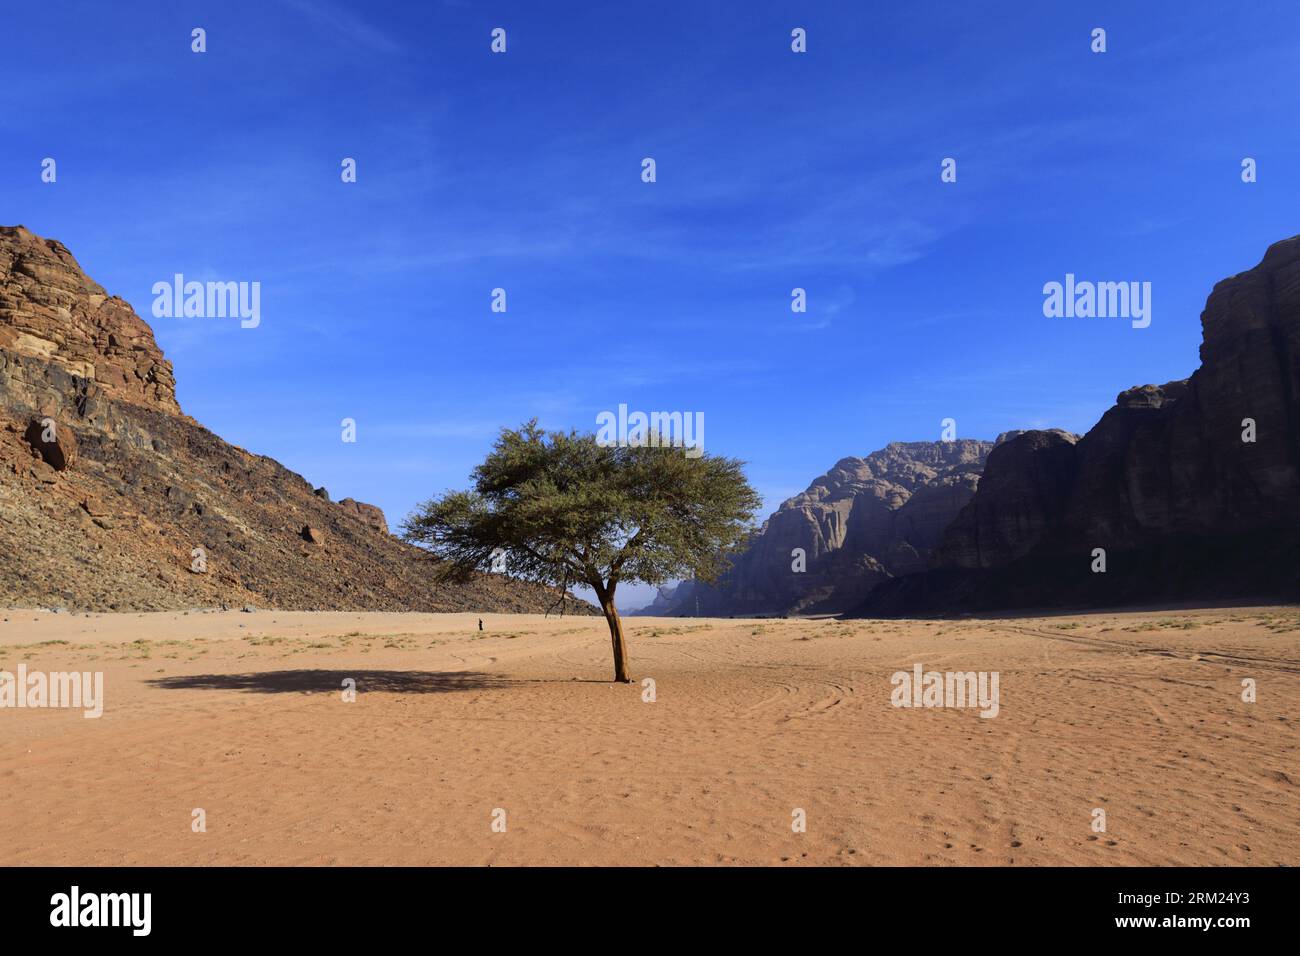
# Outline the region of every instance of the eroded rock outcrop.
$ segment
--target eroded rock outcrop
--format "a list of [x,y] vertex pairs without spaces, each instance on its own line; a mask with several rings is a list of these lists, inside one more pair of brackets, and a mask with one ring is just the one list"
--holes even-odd
[[389,535],[380,509],[347,499],[338,505],[275,460],[229,445],[180,411],[172,371],[147,324],[85,275],[65,246],[19,227],[0,227],[0,604],[88,609],[156,609],[219,605],[301,609],[542,611],[556,604],[553,592],[488,574],[451,587],[433,584],[434,561],[425,553]]
[[1079,436],[1057,430],[1019,432],[993,449],[986,462],[982,483],[992,486],[984,495],[976,494],[956,512],[946,530],[935,537],[942,540],[933,558],[936,564],[975,569],[1008,562],[1028,552],[1060,517],[1063,493],[1073,476],[1075,445]]
[[772,514],[747,548],[732,560],[732,568],[714,587],[687,581],[661,594],[643,613],[703,615],[828,613],[856,605],[874,583],[924,569],[930,550],[938,543],[945,528],[973,494],[992,441],[958,440],[949,442],[893,443],[865,458],[847,457]]
[[[1257,267],[1216,284],[1202,314],[1201,366],[1188,380],[1128,389],[1081,440],[1030,431],[991,453],[979,489],[945,535],[928,572],[880,585],[859,610],[865,614],[991,609],[1017,606],[1102,605],[1147,601],[1300,596],[1300,236],[1272,245]],[[1105,571],[1097,571],[1096,550],[1105,551]]]
[[389,534],[387,522],[383,512],[378,506],[357,501],[351,498],[346,498],[337,503],[340,507],[358,516],[362,520],[376,530],[384,534]]
[[40,419],[31,419],[24,434],[24,438],[35,454],[56,471],[63,471],[71,467],[76,462],[76,448],[75,433],[66,425],[60,426],[54,419],[48,417]]
[[40,238],[22,226],[0,227],[0,350],[49,362],[111,399],[139,404],[179,414],[172,368],[156,345],[152,331],[123,299],[110,295],[85,275],[71,253],[59,241]]

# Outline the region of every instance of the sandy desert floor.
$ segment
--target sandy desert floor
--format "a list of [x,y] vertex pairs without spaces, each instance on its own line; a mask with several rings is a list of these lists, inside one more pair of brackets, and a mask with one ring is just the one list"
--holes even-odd
[[[102,670],[106,705],[99,720],[68,710],[0,709],[0,864],[784,864],[789,865],[1300,864],[1300,800],[1296,712],[1300,697],[1300,608],[1230,608],[959,621],[627,619],[635,684],[611,685],[608,633],[602,619],[485,615],[482,634],[473,615],[222,612],[92,615],[0,611],[0,670]],[[920,662],[928,670],[998,671],[1001,711],[989,720],[973,709],[908,709],[891,707],[891,674]],[[1244,678],[1256,681],[1258,702],[1242,702]],[[356,680],[356,701],[343,700],[344,679]],[[207,832],[192,831],[194,810],[204,812]],[[1093,832],[1097,809],[1105,811],[1106,832]],[[801,810],[807,832],[793,832]]]

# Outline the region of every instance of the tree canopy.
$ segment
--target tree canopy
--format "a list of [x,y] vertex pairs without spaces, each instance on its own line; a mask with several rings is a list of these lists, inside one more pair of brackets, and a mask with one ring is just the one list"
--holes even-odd
[[655,585],[686,576],[710,582],[726,568],[726,554],[742,546],[761,500],[746,480],[741,461],[705,454],[690,458],[679,448],[648,441],[635,447],[599,445],[594,434],[546,432],[533,420],[516,429],[503,429],[485,460],[474,470],[472,490],[450,492],[422,503],[403,523],[403,536],[445,560],[439,574],[462,577],[483,570],[503,570],[509,575],[565,589],[578,583],[591,586],[610,625],[617,681],[630,681],[621,624],[614,601],[619,583],[635,581]]

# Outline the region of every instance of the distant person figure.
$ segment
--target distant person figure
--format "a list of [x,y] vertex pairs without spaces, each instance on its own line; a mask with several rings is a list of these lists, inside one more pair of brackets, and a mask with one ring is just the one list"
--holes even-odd
[[483,623],[482,619],[478,619],[478,630],[481,631],[483,630]]

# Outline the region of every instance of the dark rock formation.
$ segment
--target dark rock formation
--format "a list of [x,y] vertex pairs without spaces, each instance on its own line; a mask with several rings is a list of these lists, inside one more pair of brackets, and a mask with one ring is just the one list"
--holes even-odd
[[357,501],[349,497],[341,500],[338,506],[358,516],[362,520],[376,530],[384,534],[389,534],[389,529],[383,511],[377,506]]
[[[984,441],[958,440],[949,442],[894,443],[864,458],[844,458],[801,494],[783,503],[742,553],[733,558],[731,570],[713,587],[689,581],[664,591],[641,613],[702,615],[828,613],[854,606],[876,582],[924,569],[929,551],[938,543],[945,528],[974,492],[983,463],[994,443]],[[797,572],[795,549],[802,549],[806,568]]]
[[[859,610],[866,614],[992,609],[1016,606],[1108,605],[1128,602],[1300,596],[1300,236],[1273,245],[1256,268],[1216,284],[1202,315],[1201,365],[1188,380],[1126,389],[1087,435],[1075,442],[1062,433],[1028,432],[991,453],[979,489],[945,535],[929,571],[877,587]],[[1105,551],[1106,571],[1093,571],[1095,548]]]
[[[556,594],[495,575],[481,575],[466,584],[434,585],[435,562],[428,554],[389,535],[380,509],[354,502],[337,504],[273,460],[231,446],[182,413],[176,401],[172,368],[154,342],[152,331],[121,298],[110,297],[85,275],[66,248],[20,227],[0,227],[0,606],[63,606],[79,609],[159,609],[222,605],[293,609],[543,611],[555,604]],[[55,441],[45,442],[42,424],[47,417],[56,423]]]
[[51,418],[37,419],[33,418],[29,423],[24,436],[28,444],[43,461],[56,471],[63,471],[72,466],[76,459],[76,446],[75,435],[71,429],[65,425],[61,426]]
[[985,494],[975,494],[969,504],[960,509],[947,529],[933,559],[935,564],[974,568],[1006,563],[1025,554],[1058,518],[1062,494],[1071,479],[1076,436],[1060,430],[1022,432],[995,447],[988,457],[981,484],[991,486]]

